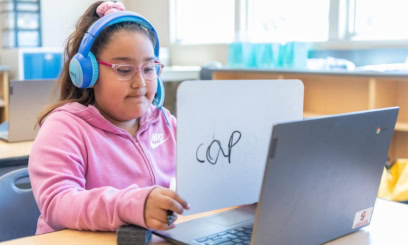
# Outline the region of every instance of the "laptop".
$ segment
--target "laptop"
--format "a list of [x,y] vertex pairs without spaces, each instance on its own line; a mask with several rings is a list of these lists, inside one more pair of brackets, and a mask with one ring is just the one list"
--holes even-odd
[[221,213],[178,224],[176,228],[166,231],[155,231],[154,233],[176,244],[250,244],[254,245],[275,244],[321,244],[358,230],[363,227],[369,225],[373,211],[381,178],[398,114],[399,107],[364,111],[276,124],[273,128],[259,202]]
[[1,124],[0,127],[0,139],[11,142],[34,140],[39,128],[34,128],[40,112],[50,103],[50,95],[55,82],[55,80],[11,80],[9,87],[8,121]]

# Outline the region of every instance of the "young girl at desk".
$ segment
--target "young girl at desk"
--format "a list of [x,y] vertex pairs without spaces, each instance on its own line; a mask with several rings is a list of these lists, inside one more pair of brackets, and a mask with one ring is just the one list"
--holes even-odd
[[76,25],[76,29],[69,38],[65,49],[66,59],[58,84],[60,93],[59,101],[46,110],[39,118],[40,130],[32,149],[29,161],[29,172],[34,195],[41,212],[37,228],[37,234],[68,228],[82,230],[98,230],[113,231],[123,224],[134,224],[144,227],[161,230],[173,228],[174,224],[168,224],[168,210],[180,214],[190,206],[178,194],[168,188],[171,178],[175,176],[176,158],[176,119],[162,106],[164,93],[163,85],[159,78],[163,65],[159,63],[159,41],[153,27],[147,20],[135,13],[124,11],[124,5],[118,2],[98,1],[89,7]]

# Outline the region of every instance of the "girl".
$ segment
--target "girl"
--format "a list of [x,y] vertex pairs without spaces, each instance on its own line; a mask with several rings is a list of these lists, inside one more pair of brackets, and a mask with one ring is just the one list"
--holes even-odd
[[[120,226],[127,223],[160,230],[171,229],[176,225],[167,223],[167,210],[180,214],[190,207],[185,200],[168,188],[171,177],[175,176],[176,132],[176,120],[167,110],[151,105],[156,96],[163,96],[162,85],[158,78],[163,67],[157,60],[159,46],[157,36],[153,27],[149,29],[150,23],[141,17],[137,22],[138,17],[124,18],[116,22],[116,15],[138,15],[134,13],[124,11],[124,6],[118,2],[98,1],[89,7],[77,23],[75,32],[69,37],[65,50],[66,60],[62,73],[57,83],[60,88],[60,97],[58,102],[46,110],[40,117],[38,122],[41,128],[32,148],[29,161],[29,171],[34,195],[41,212],[38,222],[37,234],[68,228],[82,230],[99,230],[114,231]],[[107,21],[111,24],[105,26],[99,24]],[[90,70],[87,64],[89,60],[92,66]]]

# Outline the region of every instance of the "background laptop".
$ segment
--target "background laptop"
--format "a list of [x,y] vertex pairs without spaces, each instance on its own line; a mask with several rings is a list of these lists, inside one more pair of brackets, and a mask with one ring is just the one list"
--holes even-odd
[[35,80],[15,81],[10,81],[9,96],[8,122],[2,124],[0,132],[0,139],[10,142],[33,140],[38,132],[38,128],[34,129],[35,124],[41,111],[50,103],[50,95],[55,82],[55,80]]
[[[320,244],[355,231],[369,224],[377,194],[382,172],[385,164],[399,109],[398,107],[385,109],[359,112],[278,124],[274,126],[262,185],[262,189],[254,220],[255,206],[251,205],[241,208],[179,224],[174,230],[154,232],[177,244],[236,244],[251,244],[255,245],[274,244]],[[247,218],[239,218],[243,212]]]

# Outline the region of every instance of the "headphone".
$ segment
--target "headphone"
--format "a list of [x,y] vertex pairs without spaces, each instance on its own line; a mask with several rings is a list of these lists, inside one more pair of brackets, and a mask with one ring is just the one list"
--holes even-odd
[[[108,26],[122,22],[134,22],[149,30],[151,30],[156,41],[154,48],[154,55],[158,60],[160,46],[158,36],[154,28],[150,22],[143,17],[133,12],[125,11],[117,11],[102,17],[93,24],[84,35],[77,53],[72,58],[69,65],[69,72],[71,80],[76,87],[81,88],[89,88],[94,86],[98,78],[99,71],[97,59],[90,50],[96,38],[103,29]],[[161,108],[164,102],[165,93],[163,83],[159,77],[157,80],[157,90],[152,103],[155,107]]]

